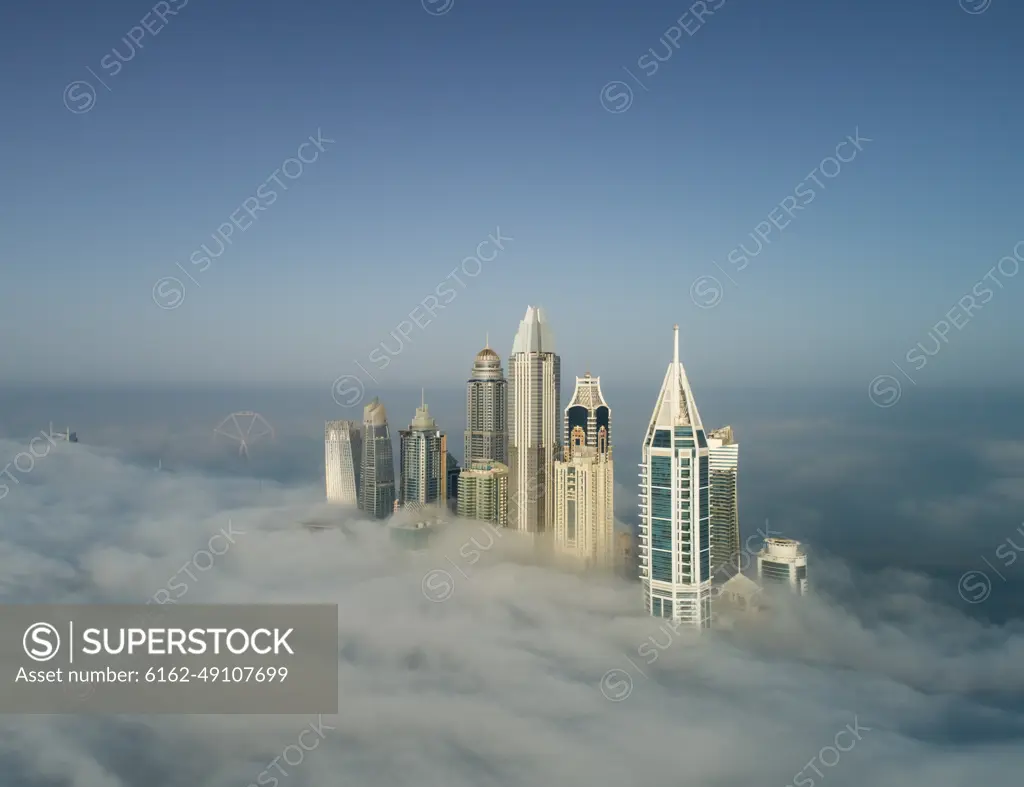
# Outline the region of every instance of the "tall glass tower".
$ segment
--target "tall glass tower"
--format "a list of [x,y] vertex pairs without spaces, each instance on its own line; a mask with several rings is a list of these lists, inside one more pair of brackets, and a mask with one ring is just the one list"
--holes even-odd
[[489,340],[487,346],[476,355],[470,378],[467,383],[466,406],[466,428],[464,440],[464,464],[495,462],[508,464],[507,386],[499,356],[489,346]]
[[560,358],[555,352],[554,337],[542,308],[528,307],[515,338],[509,365],[508,417],[509,421],[509,506],[508,527],[523,533],[539,534],[549,530],[553,523],[554,493],[553,471],[554,459],[560,454],[559,421],[561,415],[560,398]]
[[679,359],[678,324],[674,329],[674,351],[643,443],[640,470],[640,526],[638,550],[640,576],[647,610],[652,616],[668,618],[698,629],[711,627],[711,596],[710,477],[708,441],[685,370]]
[[325,471],[326,493],[328,502],[356,505],[360,505],[359,492],[359,479],[361,459],[361,436],[358,422],[346,420],[326,421],[325,430]]
[[382,519],[393,513],[395,505],[395,481],[392,443],[385,408],[376,396],[364,409],[360,496],[362,509],[371,517]]
[[437,427],[436,423],[429,413],[423,398],[408,429],[400,431],[400,480],[399,507],[414,506],[420,507],[435,504],[443,506],[447,497],[447,450],[446,437]]

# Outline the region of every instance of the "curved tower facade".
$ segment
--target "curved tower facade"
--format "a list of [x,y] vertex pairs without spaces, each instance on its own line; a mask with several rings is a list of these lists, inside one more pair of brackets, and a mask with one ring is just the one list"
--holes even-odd
[[801,543],[792,539],[774,538],[766,538],[762,549],[757,556],[758,577],[765,588],[776,585],[785,587],[800,595],[807,595],[807,555]]
[[361,472],[360,507],[371,517],[382,519],[393,513],[396,498],[393,451],[386,411],[382,403],[375,397],[364,409]]
[[711,627],[711,592],[710,477],[708,440],[684,369],[679,359],[678,325],[674,327],[674,359],[669,365],[643,444],[640,468],[640,527],[638,548],[639,570],[647,612],[653,616],[667,618],[698,629]]
[[499,356],[489,348],[489,341],[487,346],[476,355],[470,378],[467,383],[466,406],[466,428],[464,440],[464,464],[495,462],[508,464],[507,385]]
[[361,437],[358,422],[345,420],[326,421],[325,430],[325,476],[327,501],[336,503],[360,505],[359,492],[359,477],[362,458]]
[[509,365],[508,413],[509,439],[509,528],[525,533],[537,534],[550,530],[553,522],[554,493],[553,472],[555,458],[560,455],[559,435],[560,399],[560,359],[555,350],[553,333],[541,308],[528,307],[515,338]]

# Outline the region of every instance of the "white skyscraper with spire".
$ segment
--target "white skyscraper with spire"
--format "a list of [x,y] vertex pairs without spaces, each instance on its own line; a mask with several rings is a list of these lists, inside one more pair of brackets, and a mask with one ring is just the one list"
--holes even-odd
[[698,629],[711,627],[710,504],[709,499],[710,475],[708,442],[690,385],[679,357],[678,324],[674,329],[673,359],[668,368],[643,444],[640,468],[640,528],[638,550],[640,576],[647,610],[652,616],[668,618]]
[[560,358],[555,352],[554,337],[543,309],[530,306],[520,324],[509,361],[508,392],[509,465],[509,499],[508,528],[525,533],[538,534],[549,530],[553,521],[554,493],[553,464],[560,451],[559,428],[562,415],[560,404]]

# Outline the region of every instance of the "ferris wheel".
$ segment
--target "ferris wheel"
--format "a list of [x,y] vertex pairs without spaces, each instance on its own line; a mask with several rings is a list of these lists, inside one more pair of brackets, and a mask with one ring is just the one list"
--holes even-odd
[[231,414],[221,421],[214,430],[214,435],[226,437],[238,443],[239,447],[238,452],[241,457],[249,458],[249,446],[263,439],[274,440],[274,429],[265,418],[256,412],[248,411],[240,411]]

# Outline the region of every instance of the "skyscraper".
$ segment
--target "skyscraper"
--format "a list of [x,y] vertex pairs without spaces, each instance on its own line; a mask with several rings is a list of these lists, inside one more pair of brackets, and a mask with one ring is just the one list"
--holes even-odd
[[740,535],[738,517],[738,490],[737,486],[738,464],[738,448],[731,425],[709,432],[708,443],[710,462],[711,573],[714,581],[724,581],[737,570],[740,547]]
[[584,378],[576,378],[576,389],[564,416],[563,432],[564,458],[554,464],[555,495],[553,525],[555,553],[571,557],[583,566],[610,569],[614,564],[613,472],[610,409],[603,397],[599,380],[588,373]]
[[361,435],[357,422],[346,420],[333,420],[325,423],[325,469],[326,493],[328,502],[356,505],[360,505],[359,488],[360,465],[362,460]]
[[364,420],[360,488],[360,492],[362,503],[361,507],[369,516],[382,519],[393,513],[396,496],[395,491],[393,452],[386,411],[382,403],[375,397],[364,409]]
[[457,461],[449,450],[447,454],[446,467],[447,476],[446,489],[447,491],[446,496],[449,509],[454,512],[456,508],[458,493],[458,482],[461,470]]
[[489,340],[487,346],[476,355],[470,378],[467,383],[466,404],[466,426],[464,448],[464,460],[466,464],[478,462],[496,462],[507,464],[508,460],[507,386],[499,356],[489,348]]
[[515,338],[509,364],[508,420],[509,424],[509,527],[520,532],[534,534],[545,532],[552,526],[554,498],[553,467],[555,457],[559,455],[558,421],[560,413],[560,358],[555,352],[553,333],[541,308],[528,307]]
[[563,420],[563,441],[566,459],[571,456],[574,448],[585,446],[594,448],[601,454],[611,454],[611,413],[601,391],[599,377],[593,377],[588,373],[582,378],[576,377],[576,387],[571,401],[565,410]]
[[399,507],[436,505],[444,506],[447,495],[447,448],[446,437],[438,428],[424,400],[422,399],[408,430],[400,430],[400,480]]
[[474,463],[462,467],[458,482],[459,486],[457,508],[459,516],[495,523],[502,528],[508,525],[508,489],[509,471],[506,465],[499,463]]
[[792,539],[774,538],[766,538],[763,549],[758,553],[758,577],[766,591],[773,586],[783,586],[800,595],[807,594],[807,556],[800,542]]
[[652,616],[669,618],[699,629],[711,626],[711,592],[709,488],[710,480],[708,443],[691,388],[679,356],[678,326],[674,326],[674,357],[669,366],[643,443],[640,479],[640,527],[638,553],[646,609]]

